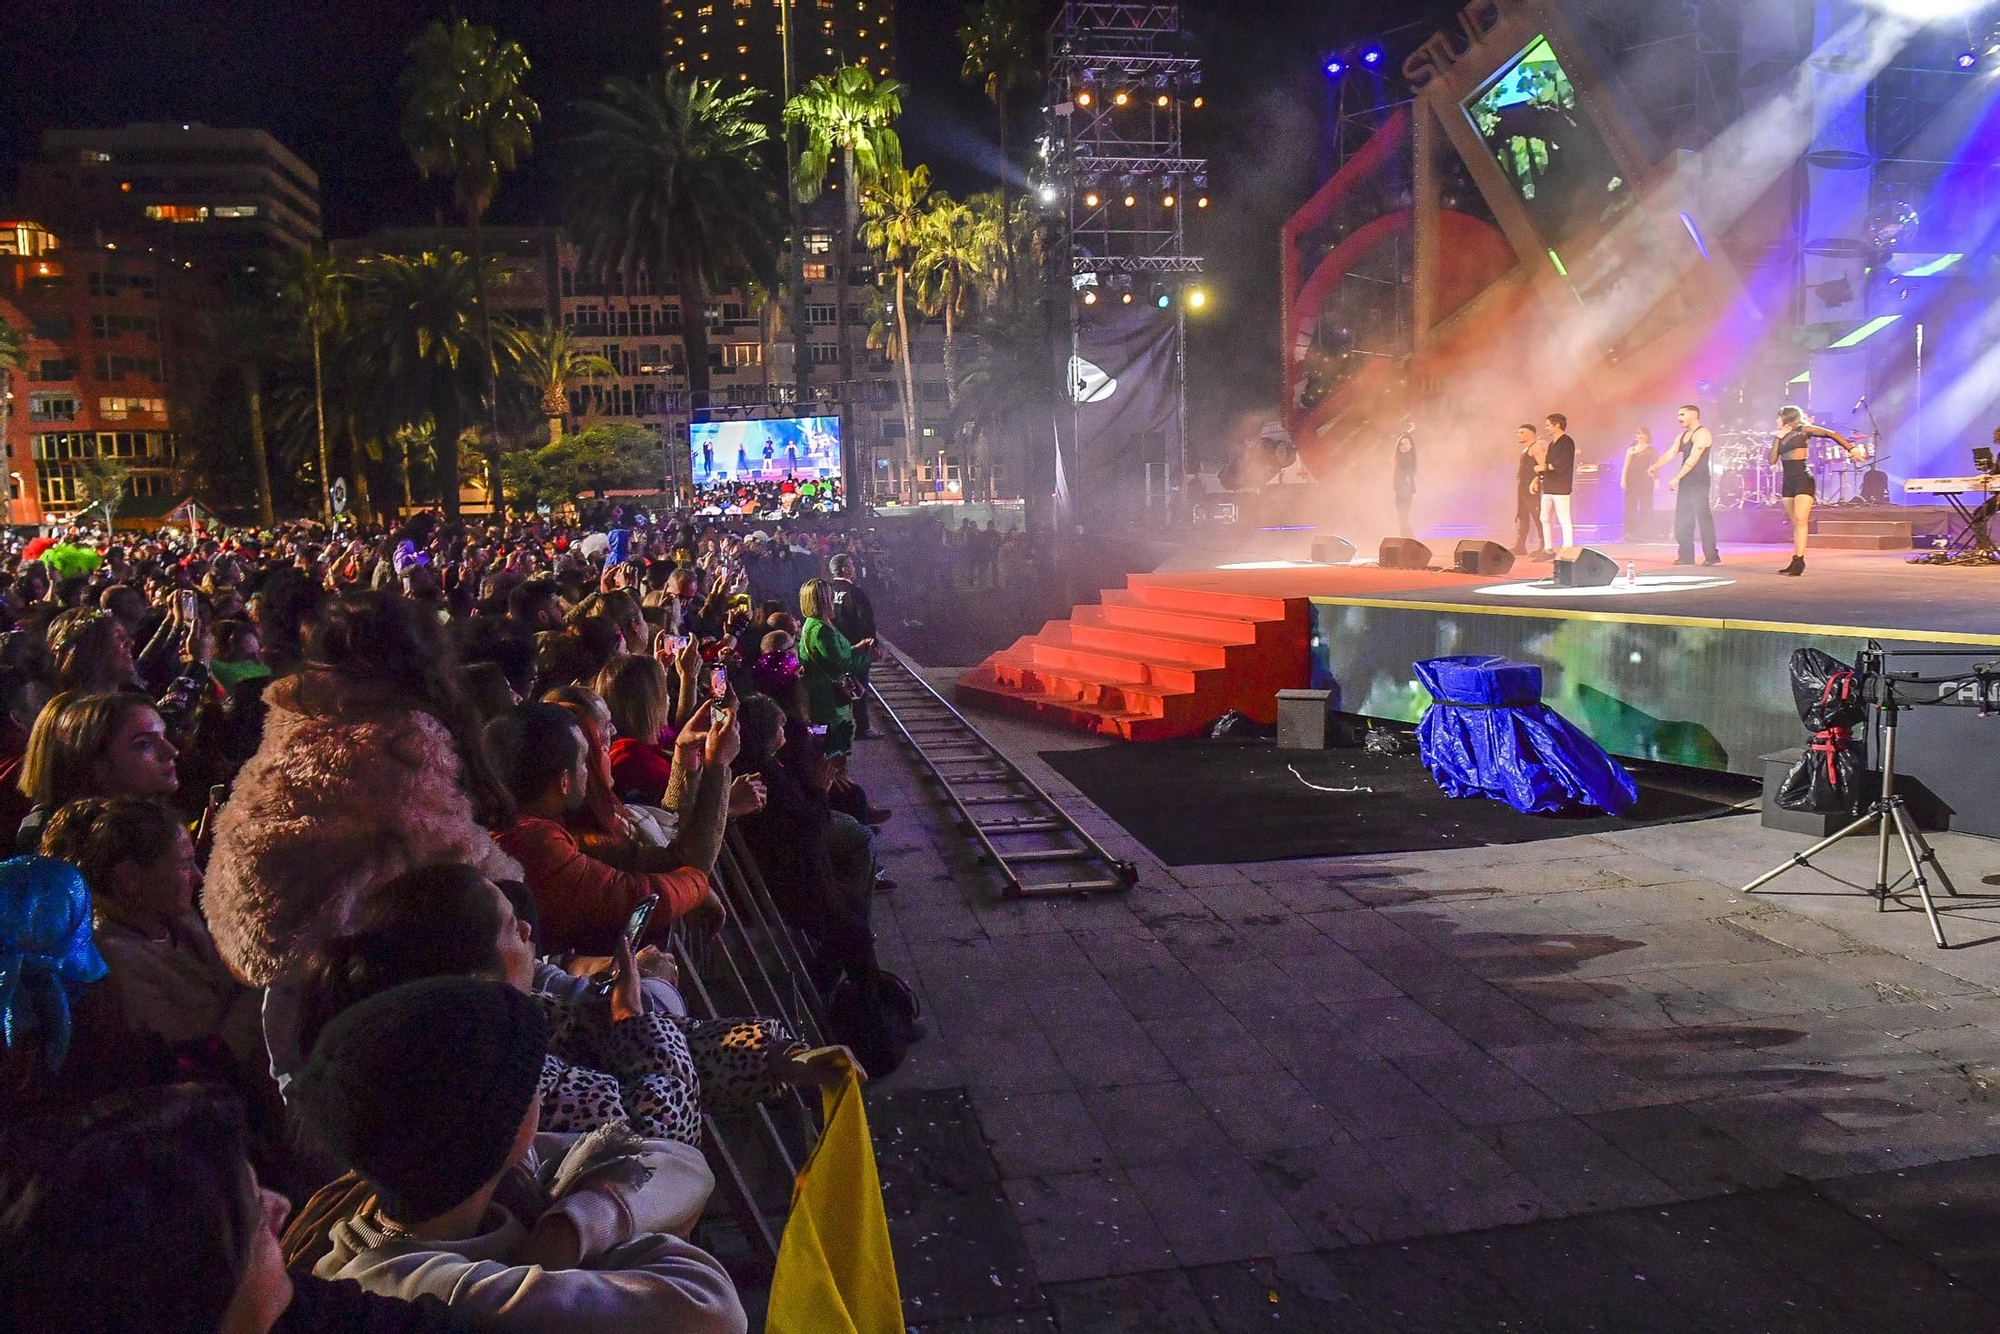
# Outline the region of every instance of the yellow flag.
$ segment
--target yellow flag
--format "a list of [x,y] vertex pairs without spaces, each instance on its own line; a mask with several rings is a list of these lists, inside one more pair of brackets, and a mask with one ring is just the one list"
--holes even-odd
[[904,1334],[905,1326],[878,1175],[858,1078],[850,1071],[840,1086],[823,1093],[825,1129],[796,1181],[791,1211],[782,1239],[773,1276],[765,1334]]

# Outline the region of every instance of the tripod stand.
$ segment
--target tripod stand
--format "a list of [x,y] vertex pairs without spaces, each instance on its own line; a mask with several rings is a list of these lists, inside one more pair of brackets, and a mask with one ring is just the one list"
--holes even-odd
[[1934,851],[1910,817],[1903,797],[1894,790],[1898,705],[1893,681],[1882,677],[1883,698],[1879,706],[1883,742],[1880,792],[1866,813],[1842,829],[1743,886],[1741,892],[1752,893],[1791,868],[1809,868],[1813,858],[1844,839],[1875,824],[1877,839],[1877,878],[1872,892],[1883,912],[1892,893],[1888,877],[1892,829],[1899,840],[1938,948],[1948,947],[1924,871],[1927,862],[1947,895],[1957,897],[1957,892]]

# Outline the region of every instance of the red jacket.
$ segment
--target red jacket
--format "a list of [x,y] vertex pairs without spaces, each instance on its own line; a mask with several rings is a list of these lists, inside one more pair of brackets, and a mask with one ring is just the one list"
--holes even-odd
[[[570,830],[559,821],[526,816],[494,836],[500,847],[521,864],[539,913],[539,948],[545,952],[609,953],[633,908],[647,895],[658,894],[661,902],[651,922],[658,929],[702,903],[710,888],[705,872],[685,865],[664,870],[626,870],[585,850]],[[662,850],[632,846],[634,864],[644,865],[647,854],[664,855]]]
[[614,789],[621,794],[635,794],[643,804],[658,805],[670,786],[673,769],[672,756],[665,746],[620,736],[612,742],[608,752]]

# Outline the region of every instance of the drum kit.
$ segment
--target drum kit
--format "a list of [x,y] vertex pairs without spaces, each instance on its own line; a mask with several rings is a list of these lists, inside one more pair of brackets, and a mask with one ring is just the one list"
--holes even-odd
[[[1713,447],[1714,503],[1717,508],[1775,507],[1782,502],[1783,467],[1769,462],[1773,433],[1768,427],[1760,430],[1732,428],[1717,430]],[[1874,437],[1866,431],[1846,433],[1865,458],[1856,465],[1836,442],[1816,438],[1811,441],[1810,465],[1816,479],[1818,502],[1829,505],[1862,503],[1866,476],[1883,459]]]

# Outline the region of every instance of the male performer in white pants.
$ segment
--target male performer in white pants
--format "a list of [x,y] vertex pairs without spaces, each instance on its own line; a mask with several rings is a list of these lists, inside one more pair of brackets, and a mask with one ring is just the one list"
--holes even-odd
[[[1567,432],[1567,417],[1560,413],[1551,413],[1546,420],[1549,442],[1537,476],[1541,498],[1541,522],[1543,533],[1551,551],[1575,545],[1571,509],[1575,462],[1575,442]],[[1557,541],[1558,525],[1561,540]]]

